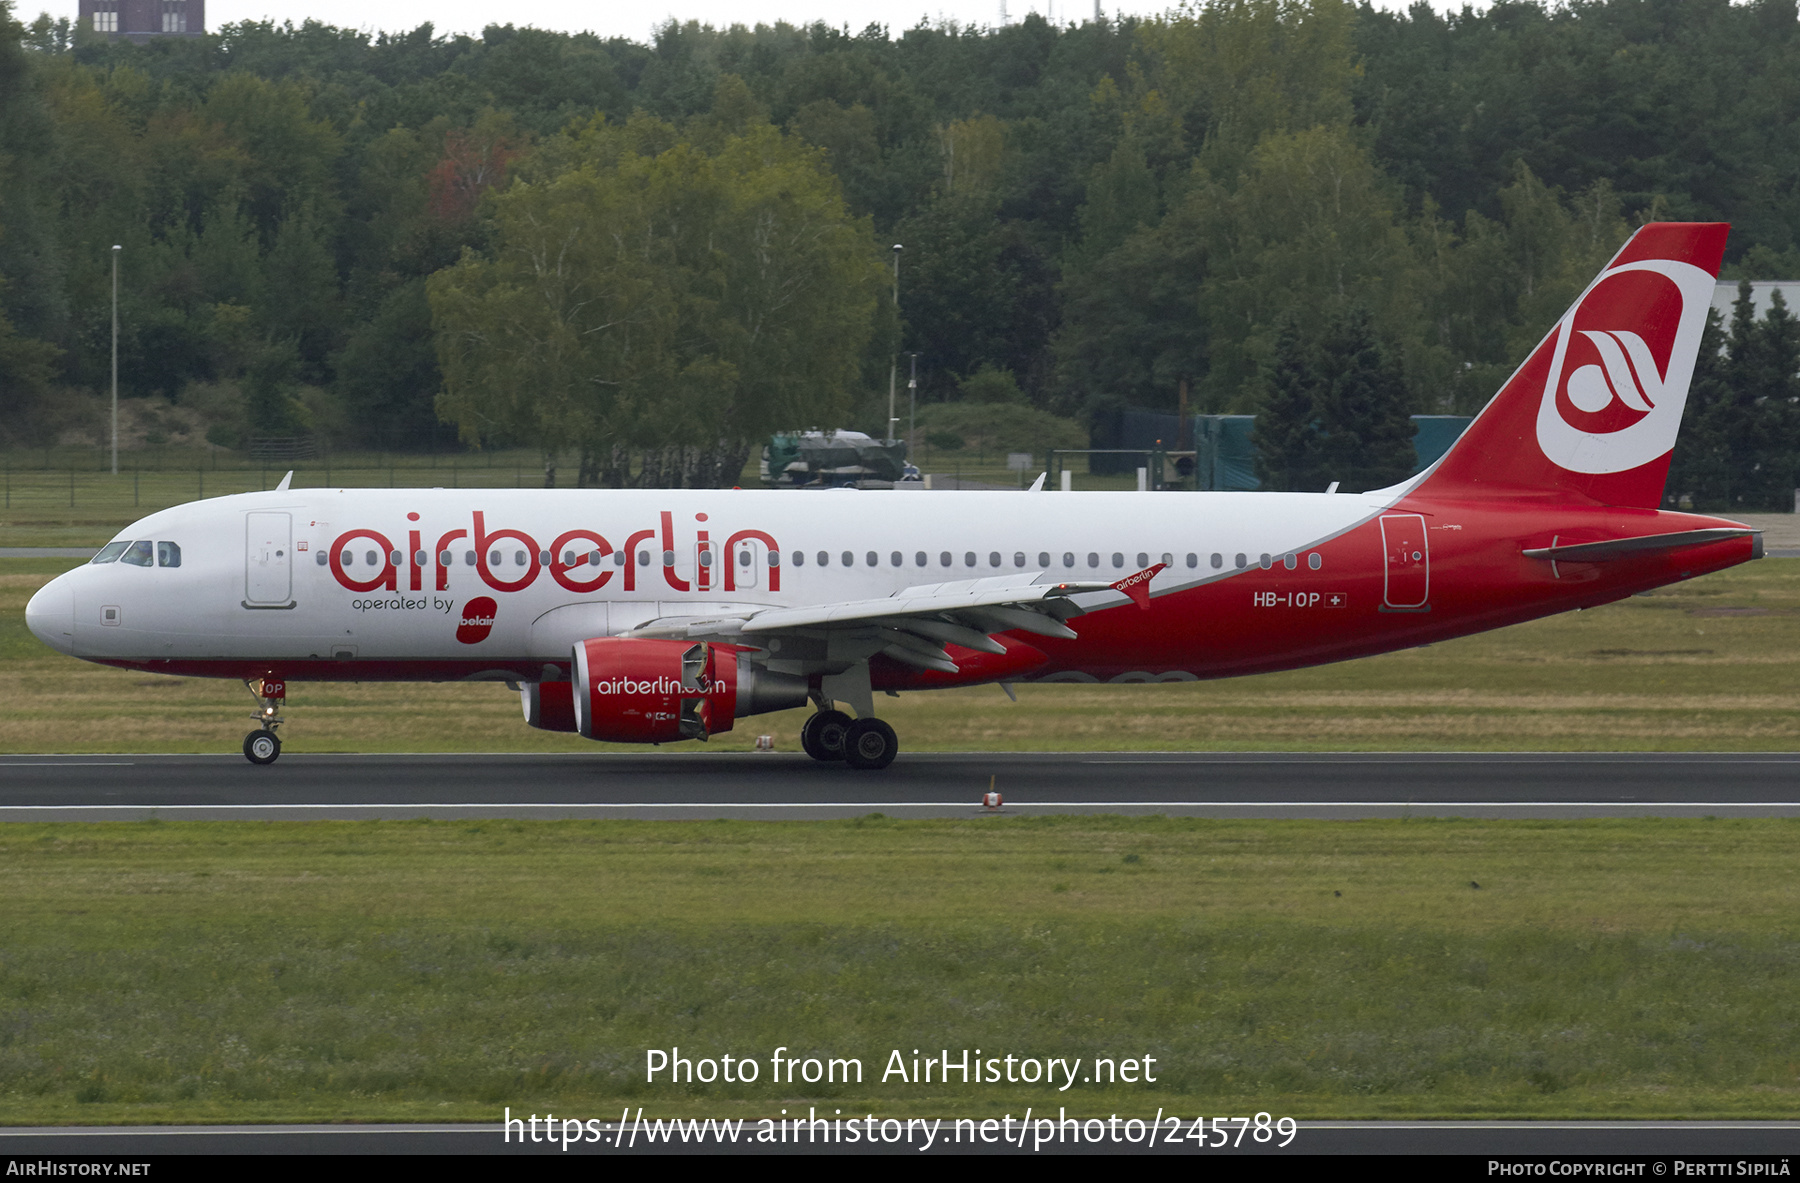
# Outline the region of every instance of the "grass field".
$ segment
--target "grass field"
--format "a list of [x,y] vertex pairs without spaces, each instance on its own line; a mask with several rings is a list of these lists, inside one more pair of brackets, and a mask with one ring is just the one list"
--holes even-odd
[[[1800,559],[1768,559],[1619,603],[1426,648],[1309,670],[1219,682],[1138,686],[1021,685],[1017,705],[993,687],[905,695],[880,702],[907,750],[1800,750]],[[249,698],[236,683],[161,677],[107,669],[54,654],[25,631],[22,612],[29,595],[69,561],[0,559],[0,752],[235,751],[248,727]],[[294,684],[283,737],[290,751],[581,751],[584,740],[525,728],[516,696],[497,685]],[[711,742],[714,748],[745,749],[765,733],[783,750],[795,746],[803,711],[753,717]]]
[[[1800,1102],[1800,1020],[1794,1009],[1797,821],[1275,823],[1099,818],[901,822],[874,817],[839,823],[494,822],[7,825],[0,836],[0,1120],[16,1123],[424,1118],[493,1120],[502,1106],[606,1118],[627,1103],[653,1113],[766,1114],[804,1104],[861,1112],[988,1116],[1061,1104],[1086,1114],[1271,1112],[1299,1116],[1785,1116]],[[1156,1057],[1157,1083],[1070,1088],[881,1083],[890,1050],[968,1048],[1023,1057]],[[678,1046],[687,1057],[748,1056],[766,1061],[758,1085],[646,1085],[644,1051]],[[863,1086],[771,1084],[766,1060],[779,1045],[796,1055],[861,1059]]]

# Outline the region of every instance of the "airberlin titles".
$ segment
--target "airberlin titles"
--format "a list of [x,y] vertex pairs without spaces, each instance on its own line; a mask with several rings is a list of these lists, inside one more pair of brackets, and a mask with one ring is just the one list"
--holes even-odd
[[[407,591],[420,592],[429,576],[436,591],[446,591],[459,549],[474,557],[473,569],[488,587],[503,594],[526,590],[543,571],[568,592],[591,593],[608,586],[618,575],[620,591],[635,592],[651,564],[632,561],[641,544],[660,541],[660,577],[674,592],[738,591],[738,548],[753,543],[761,545],[767,566],[767,589],[781,591],[780,548],[772,535],[755,527],[734,531],[720,545],[711,539],[707,513],[695,513],[695,576],[691,581],[678,575],[674,514],[660,512],[660,527],[632,531],[617,550],[603,534],[583,527],[562,532],[545,549],[527,532],[509,528],[490,529],[484,511],[475,510],[469,528],[442,532],[428,552],[421,529],[407,529],[404,554],[385,533],[365,527],[345,531],[333,541],[326,560],[337,583],[354,593],[399,592],[403,570]],[[351,574],[358,549],[365,549],[375,571],[365,580]],[[462,626],[481,627],[467,617],[479,601],[470,601]],[[509,554],[518,577],[503,578]],[[484,596],[490,626],[494,601]],[[420,522],[419,513],[408,513],[408,522]]]

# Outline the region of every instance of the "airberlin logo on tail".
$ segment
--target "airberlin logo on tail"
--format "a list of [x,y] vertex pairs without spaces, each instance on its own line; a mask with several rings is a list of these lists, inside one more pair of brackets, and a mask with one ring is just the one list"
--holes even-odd
[[1664,456],[1675,443],[1714,285],[1711,274],[1688,263],[1658,258],[1622,264],[1603,273],[1556,326],[1553,359],[1537,417],[1537,438],[1546,457],[1566,470],[1591,474],[1626,472]]

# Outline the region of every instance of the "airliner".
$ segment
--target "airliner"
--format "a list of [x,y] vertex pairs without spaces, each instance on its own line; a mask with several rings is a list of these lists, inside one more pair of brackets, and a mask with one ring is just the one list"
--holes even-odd
[[879,696],[984,683],[1193,681],[1290,669],[1403,649],[1607,602],[1761,557],[1761,534],[1737,522],[1658,508],[1729,227],[1723,224],[1649,223],[1633,234],[1443,457],[1407,482],[1371,492],[1056,492],[1004,492],[697,490],[494,490],[289,488],[203,500],[146,516],[28,602],[28,627],[56,651],[127,670],[243,680],[256,700],[257,726],[243,742],[251,763],[273,763],[289,684],[325,681],[497,681],[518,689],[526,725],[614,743],[704,740],[755,714],[813,704],[799,740],[809,756],[873,771],[894,760],[899,740],[875,711]]

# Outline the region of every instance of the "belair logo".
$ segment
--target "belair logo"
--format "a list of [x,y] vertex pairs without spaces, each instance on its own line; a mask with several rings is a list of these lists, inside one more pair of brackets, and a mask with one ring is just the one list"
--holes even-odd
[[1675,443],[1714,285],[1712,275],[1688,263],[1656,258],[1621,264],[1603,273],[1556,327],[1554,355],[1537,417],[1537,439],[1546,457],[1568,471],[1592,474],[1626,472],[1665,455]]
[[488,638],[495,623],[498,607],[497,603],[492,597],[482,596],[469,600],[465,605],[455,635],[456,640],[465,644],[476,644]]
[[[545,573],[562,589],[583,595],[613,584],[626,593],[639,590],[639,581],[660,580],[675,592],[730,592],[765,581],[769,591],[781,591],[780,548],[771,534],[756,528],[739,529],[715,543],[706,525],[709,514],[696,512],[693,539],[678,544],[673,512],[661,511],[659,527],[631,531],[617,550],[604,534],[588,528],[565,529],[544,548],[527,532],[505,527],[491,529],[484,511],[473,511],[470,526],[442,532],[428,551],[421,529],[407,530],[404,551],[382,531],[356,527],[339,535],[322,558],[339,584],[352,592],[398,591],[403,572],[409,591],[420,591],[428,577],[437,591],[449,591],[451,570],[469,569],[495,593],[519,592],[531,586]],[[480,602],[494,603],[493,599],[470,600],[465,616]],[[420,513],[406,515],[411,523],[420,523]]]

